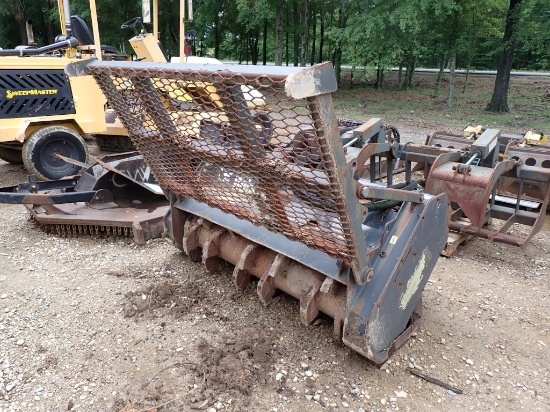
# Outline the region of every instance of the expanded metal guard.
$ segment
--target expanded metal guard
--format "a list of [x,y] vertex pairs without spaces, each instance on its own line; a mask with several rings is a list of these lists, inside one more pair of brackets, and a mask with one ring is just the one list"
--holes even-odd
[[[361,233],[361,221],[349,174],[345,164],[330,95],[333,79],[328,88],[320,82],[327,73],[334,74],[329,64],[306,70],[259,69],[234,72],[223,66],[152,65],[141,63],[124,63],[96,62],[88,67],[128,130],[133,142],[149,164],[162,187],[175,193],[180,200],[189,197],[253,223],[322,251],[355,267],[366,268],[364,238]],[[272,70],[270,74],[258,70]]]

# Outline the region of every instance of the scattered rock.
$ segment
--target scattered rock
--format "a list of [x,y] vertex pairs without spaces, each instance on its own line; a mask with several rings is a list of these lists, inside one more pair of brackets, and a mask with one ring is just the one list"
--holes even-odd
[[397,390],[393,392],[397,398],[405,398],[409,395],[408,394],[406,391],[402,390]]

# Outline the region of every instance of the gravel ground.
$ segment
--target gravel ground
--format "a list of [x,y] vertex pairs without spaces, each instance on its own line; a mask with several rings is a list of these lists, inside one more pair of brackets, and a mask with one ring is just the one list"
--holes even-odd
[[[192,410],[221,411],[423,411],[429,409],[439,411],[550,411],[549,234],[546,226],[525,250],[478,239],[472,240],[452,257],[440,259],[424,292],[425,317],[422,329],[380,369],[331,338],[332,323],[324,319],[309,328],[300,325],[298,301],[281,294],[265,308],[256,296],[255,287],[240,293],[232,283],[229,264],[212,276],[199,264],[190,262],[165,239],[152,240],[142,247],[122,239],[59,238],[34,229],[23,206],[0,205],[0,384],[0,411],[68,411],[159,412]],[[0,161],[0,182],[5,185],[25,180],[24,169]],[[409,374],[409,366],[463,390],[459,395]],[[420,140],[426,133],[416,132]]]

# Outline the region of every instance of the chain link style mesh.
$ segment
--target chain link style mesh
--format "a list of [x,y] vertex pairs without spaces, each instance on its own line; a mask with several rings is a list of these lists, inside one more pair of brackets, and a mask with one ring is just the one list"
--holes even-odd
[[173,191],[180,200],[189,197],[246,220],[348,262],[352,261],[356,249],[351,235],[344,194],[336,172],[337,165],[328,137],[324,135],[328,127],[319,111],[319,97],[293,100],[284,93],[285,76],[247,75],[229,72],[189,71],[167,68],[117,67],[92,67],[91,71],[130,134],[133,143],[144,156],[163,188]]

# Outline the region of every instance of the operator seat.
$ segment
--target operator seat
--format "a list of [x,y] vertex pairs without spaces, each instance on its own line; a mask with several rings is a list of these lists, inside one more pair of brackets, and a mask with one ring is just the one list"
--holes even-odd
[[[72,28],[73,36],[77,38],[80,46],[86,46],[94,44],[93,36],[88,26],[84,20],[80,17],[74,14],[71,18],[71,24]],[[105,45],[101,45],[101,51],[105,53],[116,54],[117,52],[116,48],[112,46]]]

